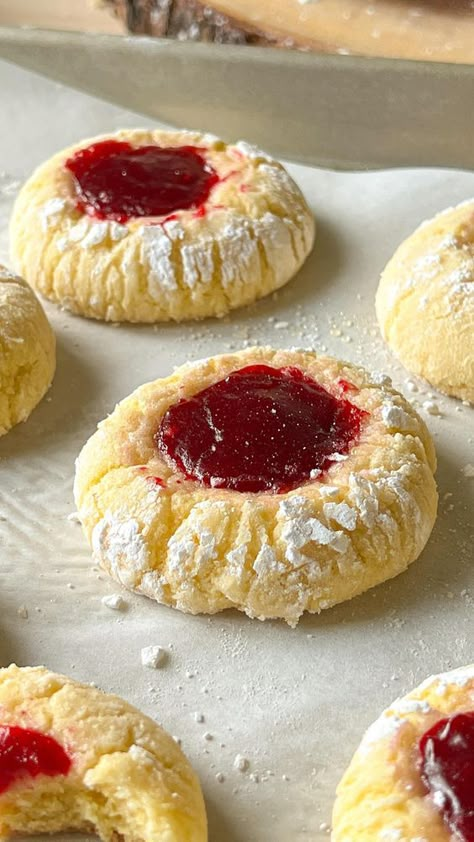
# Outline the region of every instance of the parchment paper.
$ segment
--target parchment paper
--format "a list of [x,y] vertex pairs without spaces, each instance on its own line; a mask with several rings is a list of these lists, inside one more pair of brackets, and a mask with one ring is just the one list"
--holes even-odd
[[[421,559],[405,575],[319,617],[305,617],[295,631],[278,622],[259,623],[231,611],[211,618],[188,616],[123,592],[128,609],[120,614],[103,607],[101,598],[120,589],[91,565],[90,553],[79,526],[67,518],[75,510],[71,493],[75,456],[100,419],[137,385],[165,374],[183,361],[257,342],[285,346],[311,346],[389,373],[405,392],[408,375],[383,346],[375,323],[373,301],[379,273],[397,245],[424,217],[474,194],[474,173],[427,170],[348,174],[289,166],[313,207],[319,226],[315,250],[300,275],[279,294],[219,322],[151,327],[114,327],[74,317],[46,303],[58,339],[58,369],[52,389],[30,419],[0,440],[0,663],[43,664],[122,695],[182,739],[183,747],[201,777],[208,805],[211,842],[301,842],[326,839],[335,787],[366,727],[391,700],[431,673],[473,661],[472,601],[473,481],[462,470],[474,457],[472,408],[435,394],[441,417],[426,416],[436,441],[439,459],[440,513],[432,538]],[[0,134],[0,259],[8,260],[6,226],[16,186],[43,159],[72,141],[123,126],[146,125],[150,122],[3,64],[0,68],[2,127]],[[154,643],[168,648],[170,657],[166,667],[153,672],[141,666],[140,649]],[[421,405],[434,390],[419,381],[419,391],[407,395]],[[245,775],[232,767],[237,753],[251,761]]]

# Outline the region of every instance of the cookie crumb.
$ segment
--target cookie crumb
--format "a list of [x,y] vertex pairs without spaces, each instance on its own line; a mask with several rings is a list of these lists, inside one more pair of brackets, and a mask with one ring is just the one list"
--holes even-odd
[[441,416],[441,412],[437,404],[430,400],[428,400],[423,402],[422,406],[425,411],[429,414],[435,416]]
[[28,610],[25,605],[20,605],[18,609],[17,610],[17,615],[22,619],[28,619],[29,613],[28,615]]
[[222,772],[218,772],[215,776],[217,782],[222,783],[225,781],[225,777],[223,773]]
[[124,609],[126,605],[126,602],[120,594],[112,594],[110,595],[104,596],[101,600],[102,605],[105,607],[115,611],[120,611]]
[[67,516],[67,520],[70,522],[74,523],[81,524],[80,516],[78,512],[72,512]]
[[128,753],[132,757],[134,761],[146,766],[150,766],[154,765],[154,758],[152,754],[141,746],[134,743],[129,749]]
[[205,732],[203,735],[203,739],[207,741],[212,741],[213,739],[213,735],[209,732]]
[[244,756],[240,754],[237,754],[234,760],[233,767],[241,773],[245,773],[249,769],[250,763],[248,759]]
[[204,714],[197,712],[194,713],[194,718],[197,723],[204,723],[205,719]]
[[462,471],[465,477],[470,478],[474,478],[474,464],[468,463],[462,469]]
[[161,646],[148,646],[141,649],[141,660],[142,666],[152,669],[156,669],[164,666],[167,658],[167,653]]

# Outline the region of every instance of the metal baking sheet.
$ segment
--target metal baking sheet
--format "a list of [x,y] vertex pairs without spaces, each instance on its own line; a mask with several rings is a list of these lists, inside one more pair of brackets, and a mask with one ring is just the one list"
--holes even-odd
[[[319,222],[315,250],[298,276],[283,291],[220,321],[151,327],[106,325],[78,318],[46,304],[58,341],[58,368],[52,389],[29,420],[0,439],[0,663],[42,664],[123,695],[182,739],[184,749],[200,775],[207,800],[211,842],[321,842],[327,838],[335,787],[365,728],[391,700],[433,672],[473,662],[472,510],[474,482],[463,469],[474,460],[474,410],[417,382],[418,392],[407,391],[407,374],[384,347],[375,322],[373,302],[379,273],[397,245],[423,218],[474,194],[474,173],[435,169],[344,173],[289,164],[290,171],[303,189]],[[440,510],[433,536],[423,556],[402,577],[317,617],[306,616],[294,631],[280,622],[259,623],[232,611],[212,617],[191,617],[123,592],[128,608],[122,615],[104,608],[100,598],[119,589],[93,566],[80,527],[67,518],[73,512],[72,483],[75,457],[97,422],[140,383],[164,375],[181,362],[254,343],[312,347],[385,371],[420,407],[428,399],[439,404],[440,417],[426,416],[438,447]],[[7,222],[19,182],[44,158],[75,140],[120,127],[151,124],[149,120],[1,63],[2,131],[0,135],[0,259],[7,261]],[[168,666],[156,672],[141,667],[140,648],[157,643],[170,650]],[[249,758],[250,770],[242,775],[233,765],[237,753]],[[204,714],[204,723],[196,722],[195,713]]]
[[278,155],[309,164],[347,169],[361,169],[395,166],[445,166],[474,168],[474,110],[471,106],[474,89],[474,66],[342,56],[325,56],[282,50],[174,42],[166,40],[0,28],[0,56],[64,83],[173,125],[214,132],[228,140],[240,135]]

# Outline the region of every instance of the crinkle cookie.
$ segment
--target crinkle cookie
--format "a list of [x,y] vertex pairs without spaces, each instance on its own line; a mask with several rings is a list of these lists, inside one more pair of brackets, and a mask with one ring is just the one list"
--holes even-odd
[[30,287],[20,278],[12,274],[4,267],[0,265],[0,437],[18,422],[26,420],[51,385],[56,365],[55,336],[40,304]]
[[75,486],[76,503],[96,561],[124,586],[188,613],[214,613],[233,606],[258,619],[282,618],[294,626],[304,611],[315,612],[352,597],[404,570],[422,552],[436,517],[435,454],[432,440],[421,418],[388,381],[349,364],[308,352],[254,348],[182,366],[167,378],[143,385],[118,405],[84,447],[78,459]]
[[17,835],[76,831],[96,833],[104,842],[200,842],[207,841],[205,809],[199,783],[189,763],[174,740],[153,721],[121,699],[42,668],[20,668],[13,665],[0,671],[0,838],[5,839]]
[[18,195],[11,223],[12,256],[16,266],[39,292],[75,313],[108,321],[153,322],[220,316],[235,308],[251,302],[281,287],[297,272],[313,246],[315,221],[298,187],[280,164],[245,143],[228,145],[213,136],[181,131],[126,130],[82,142],[57,154],[36,170]]
[[368,730],[339,786],[333,817],[333,842],[446,842],[472,842],[474,836],[474,666],[468,666],[454,671],[430,677],[416,689],[390,706]]
[[409,371],[424,378],[435,387],[449,395],[474,402],[474,199],[444,211],[431,220],[425,222],[399,247],[382,274],[376,300],[377,314],[383,337]]

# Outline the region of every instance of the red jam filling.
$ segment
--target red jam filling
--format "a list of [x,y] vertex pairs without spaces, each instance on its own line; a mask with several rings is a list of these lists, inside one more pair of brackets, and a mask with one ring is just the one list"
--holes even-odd
[[34,730],[13,726],[0,725],[0,792],[4,792],[19,779],[29,777],[34,778],[41,774],[51,777],[65,775],[69,772],[72,762],[60,744],[53,738]]
[[343,393],[346,393],[350,391],[356,392],[359,391],[357,386],[356,386],[350,382],[344,379],[339,379],[338,381],[338,385],[339,385]]
[[436,807],[441,813],[448,828],[462,842],[474,842],[474,710],[440,720],[424,734],[419,743],[422,779],[432,796]]
[[335,397],[295,367],[278,369],[263,365],[253,365],[239,370],[188,399],[184,399],[168,410],[155,437],[156,444],[163,455],[188,478],[207,486],[231,489],[243,492],[286,492],[317,476],[332,464],[334,454],[346,454],[358,438],[365,412],[341,397]]
[[76,194],[76,208],[81,212],[97,218],[111,220],[123,223],[134,217],[156,217],[171,214],[175,211],[201,207],[206,201],[214,185],[219,182],[219,177],[205,159],[200,148],[189,146],[163,148],[153,145],[135,147],[128,143],[114,140],[105,140],[78,151],[66,161],[65,166],[73,175]]

